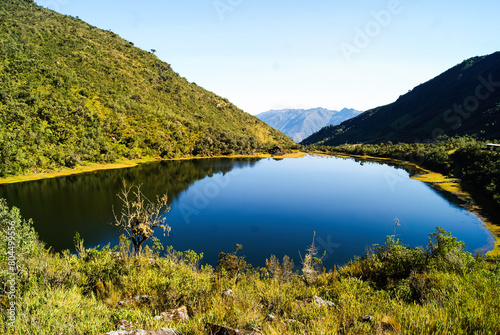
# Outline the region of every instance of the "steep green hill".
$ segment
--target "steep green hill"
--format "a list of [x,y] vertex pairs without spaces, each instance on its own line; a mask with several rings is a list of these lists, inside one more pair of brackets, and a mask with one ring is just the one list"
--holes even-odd
[[73,17],[64,16],[38,6],[31,0],[1,0],[0,8],[0,176],[57,168],[61,166],[71,167],[82,162],[112,162],[119,158],[162,157],[168,158],[189,155],[229,154],[264,150],[273,145],[291,146],[294,142],[255,117],[245,113],[233,105],[229,101],[188,82],[172,70],[170,65],[159,60],[155,55],[137,48],[110,31],[101,30]]
[[338,145],[346,143],[379,143],[388,141],[397,142],[426,142],[437,138],[441,135],[477,135],[482,139],[500,138],[500,51],[489,56],[475,57],[465,61],[426,83],[420,85],[391,104],[370,110],[337,126],[327,127],[312,135],[301,143],[307,145],[313,144],[332,145]]

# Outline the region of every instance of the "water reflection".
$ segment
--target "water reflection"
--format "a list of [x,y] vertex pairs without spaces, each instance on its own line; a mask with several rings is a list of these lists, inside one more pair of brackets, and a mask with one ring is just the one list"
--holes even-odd
[[223,175],[235,169],[240,169],[254,166],[258,160],[254,159],[231,160],[227,159],[203,160],[173,161],[143,164],[137,167],[124,169],[101,171],[94,173],[78,175],[0,186],[0,197],[8,200],[9,205],[19,207],[24,218],[33,218],[35,227],[41,238],[45,242],[55,250],[74,249],[73,238],[76,232],[80,233],[88,247],[93,246],[117,243],[118,229],[110,224],[113,220],[112,208],[121,208],[117,195],[123,187],[123,181],[130,185],[142,184],[142,189],[145,195],[152,200],[158,194],[168,193],[170,205],[195,181],[219,174]]
[[55,250],[73,249],[73,238],[77,230],[84,239],[87,247],[117,243],[120,232],[108,223],[113,221],[112,207],[121,207],[116,195],[121,189],[123,180],[132,185],[142,184],[142,191],[152,200],[157,194],[168,193],[171,210],[167,215],[167,222],[172,228],[169,238],[160,236],[164,246],[173,245],[176,250],[193,250],[204,253],[204,262],[215,265],[219,251],[232,252],[236,243],[244,244],[242,252],[253,266],[262,266],[272,253],[281,259],[285,254],[300,263],[299,250],[303,255],[316,231],[316,244],[325,255],[324,263],[327,268],[348,262],[355,256],[363,256],[367,248],[376,243],[383,243],[386,236],[394,233],[394,219],[398,217],[401,223],[396,235],[408,245],[425,246],[428,235],[439,225],[466,242],[470,251],[480,250],[491,246],[491,236],[479,219],[423,183],[409,178],[410,173],[401,167],[358,160],[327,157],[306,157],[299,159],[274,160],[270,159],[217,159],[178,161],[145,164],[134,168],[105,171],[89,174],[17,184],[0,186],[0,197],[6,198],[10,204],[19,207],[24,218],[32,217],[42,239]]

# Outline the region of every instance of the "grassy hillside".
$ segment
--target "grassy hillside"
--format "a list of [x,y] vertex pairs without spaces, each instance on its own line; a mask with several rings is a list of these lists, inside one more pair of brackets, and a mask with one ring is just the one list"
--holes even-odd
[[458,135],[476,135],[485,139],[500,138],[500,51],[489,56],[475,57],[465,61],[426,83],[420,85],[401,97],[394,103],[370,110],[338,126],[326,127],[304,140],[301,144],[339,145],[347,143],[381,143],[386,141],[411,143],[416,142],[425,142],[436,139],[441,135],[453,136]]
[[[5,310],[14,306],[15,321],[7,317],[10,313],[0,313],[0,332],[4,334],[101,334],[118,329],[120,320],[131,321],[134,328],[147,329],[175,328],[182,334],[212,334],[204,328],[207,322],[242,329],[263,331],[254,334],[496,334],[500,328],[500,280],[498,259],[492,258],[488,261],[474,257],[463,250],[463,244],[442,230],[431,233],[428,249],[410,248],[391,237],[364,257],[341,268],[324,273],[318,263],[313,267],[306,262],[294,272],[289,259],[279,260],[270,256],[264,269],[249,268],[239,254],[221,254],[217,268],[199,265],[201,256],[191,251],[177,252],[170,249],[167,256],[159,257],[160,244],[153,250],[146,250],[139,256],[132,256],[126,244],[117,249],[87,249],[77,240],[77,254],[48,252],[39,241],[29,222],[22,219],[18,209],[8,207],[4,200],[0,200],[0,280],[10,285],[2,287],[0,303]],[[153,318],[163,312],[186,305],[189,318],[186,322],[167,322]],[[10,268],[7,259],[11,252],[16,256],[10,265],[18,271],[13,277],[9,275]],[[329,306],[321,306],[314,295],[330,302]],[[222,294],[230,288],[234,294]]]
[[124,40],[112,32],[98,29],[76,18],[65,16],[37,6],[30,0],[2,0],[0,4],[0,117],[0,176],[54,169],[63,166],[72,167],[83,162],[113,162],[118,158],[163,157],[167,158],[188,155],[228,154],[263,150],[277,144],[291,146],[294,142],[258,119],[243,112],[227,100],[185,80],[172,70],[169,64],[161,61],[153,54],[134,47],[132,43]]

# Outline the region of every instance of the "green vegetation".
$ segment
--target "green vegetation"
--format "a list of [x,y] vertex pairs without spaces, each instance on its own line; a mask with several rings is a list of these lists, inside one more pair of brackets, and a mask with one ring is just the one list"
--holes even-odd
[[241,111],[226,99],[207,91],[193,83],[189,83],[153,54],[137,48],[110,31],[100,30],[76,18],[62,15],[40,7],[30,0],[9,0],[0,2],[0,146],[0,177],[72,167],[90,162],[109,163],[121,158],[134,159],[149,157],[172,158],[176,157],[222,155],[261,152],[279,144],[287,148],[295,145],[290,139],[256,118]]
[[362,143],[375,144],[389,141],[410,143],[433,141],[441,135],[453,136],[476,135],[483,139],[500,139],[500,51],[490,55],[471,58],[452,68],[433,79],[416,87],[408,93],[400,96],[398,100],[390,104],[372,109],[337,126],[325,127],[300,143],[306,145],[327,145],[334,146],[349,143]]
[[[236,253],[221,253],[218,269],[199,265],[202,256],[190,251],[177,253],[169,247],[166,257],[158,256],[162,246],[157,242],[152,250],[146,247],[140,255],[132,255],[130,242],[124,237],[119,248],[85,249],[81,240],[76,239],[77,253],[52,253],[39,242],[30,222],[22,219],[18,209],[8,207],[5,201],[0,200],[0,237],[1,283],[8,283],[8,230],[13,227],[14,252],[17,259],[17,274],[15,278],[15,300],[8,299],[9,286],[3,285],[0,303],[4,310],[14,300],[16,309],[15,327],[10,327],[6,313],[1,313],[0,326],[4,334],[100,334],[117,328],[117,322],[123,319],[133,322],[134,327],[145,329],[175,328],[183,334],[207,334],[203,324],[210,322],[247,330],[260,329],[266,334],[390,334],[496,334],[500,328],[500,264],[498,259],[483,260],[463,251],[463,244],[441,229],[431,234],[427,249],[408,248],[392,237],[364,257],[332,271],[324,272],[305,264],[301,275],[292,271],[293,263],[286,257],[282,262],[271,256],[263,269],[252,268]],[[153,318],[161,312],[185,305],[191,318],[183,323],[168,323]],[[328,307],[315,304],[315,296],[334,303]],[[312,246],[306,253],[313,259],[315,251]],[[232,294],[221,294],[228,289],[232,290]]]
[[170,206],[167,206],[168,200],[168,195],[156,196],[156,203],[149,200],[141,191],[141,186],[127,186],[125,181],[123,181],[124,186],[121,192],[117,195],[122,202],[122,208],[118,218],[115,212],[115,225],[119,227],[127,233],[128,240],[132,242],[133,247],[136,254],[140,254],[143,245],[149,238],[153,236],[155,228],[160,228],[168,232],[172,229],[166,224],[164,215],[170,210]]

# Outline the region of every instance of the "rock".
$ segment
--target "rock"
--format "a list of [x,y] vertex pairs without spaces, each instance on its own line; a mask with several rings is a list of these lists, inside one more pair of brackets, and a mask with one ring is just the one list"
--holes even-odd
[[277,320],[278,319],[274,316],[270,314],[268,316],[267,314],[266,321],[272,322],[276,322]]
[[365,316],[360,320],[363,322],[371,323],[373,320],[373,316],[369,315]]
[[148,330],[150,331],[138,330],[136,331],[131,333],[130,335],[181,335],[181,333],[176,330],[172,328],[166,329],[168,328],[163,328],[159,330]]
[[265,299],[264,299],[260,301],[261,306],[271,311],[275,308],[274,304],[269,301]]
[[75,155],[67,155],[65,159],[65,166],[69,168],[72,168],[76,166],[81,164],[80,158]]
[[401,328],[399,324],[393,317],[389,316],[384,316],[381,321],[375,327],[376,331],[379,333],[385,334],[390,333],[397,333],[399,332]]
[[328,301],[324,300],[321,298],[317,296],[313,296],[312,298],[309,298],[304,301],[307,303],[313,303],[317,306],[322,307],[331,307],[335,306],[335,303]]
[[250,331],[242,330],[220,325],[211,323],[206,323],[204,328],[208,331],[208,335],[261,335],[263,334],[259,331]]
[[138,296],[134,297],[134,299],[137,303],[142,304],[147,304],[151,303],[152,297],[147,295],[140,295],[142,296]]
[[121,330],[128,330],[132,329],[133,326],[132,323],[126,320],[121,320],[117,322],[117,327]]
[[222,296],[225,297],[231,297],[235,294],[234,293],[231,289],[227,289],[227,290],[222,291]]
[[127,302],[125,301],[119,301],[118,303],[117,301],[117,306],[122,306],[127,304]]
[[268,150],[268,153],[274,156],[281,156],[286,154],[286,151],[282,148],[284,147],[278,146],[276,146]]
[[[160,317],[160,319],[166,322],[183,322],[189,319],[189,317],[188,312],[186,306],[179,307],[181,308],[169,310],[161,313],[159,317]],[[154,320],[158,320],[156,316]]]
[[106,335],[182,335],[181,333],[176,330],[171,328],[167,329],[168,328],[163,328],[159,330],[145,330],[139,329],[135,330],[123,331],[125,330],[117,331],[112,331],[105,334]]

